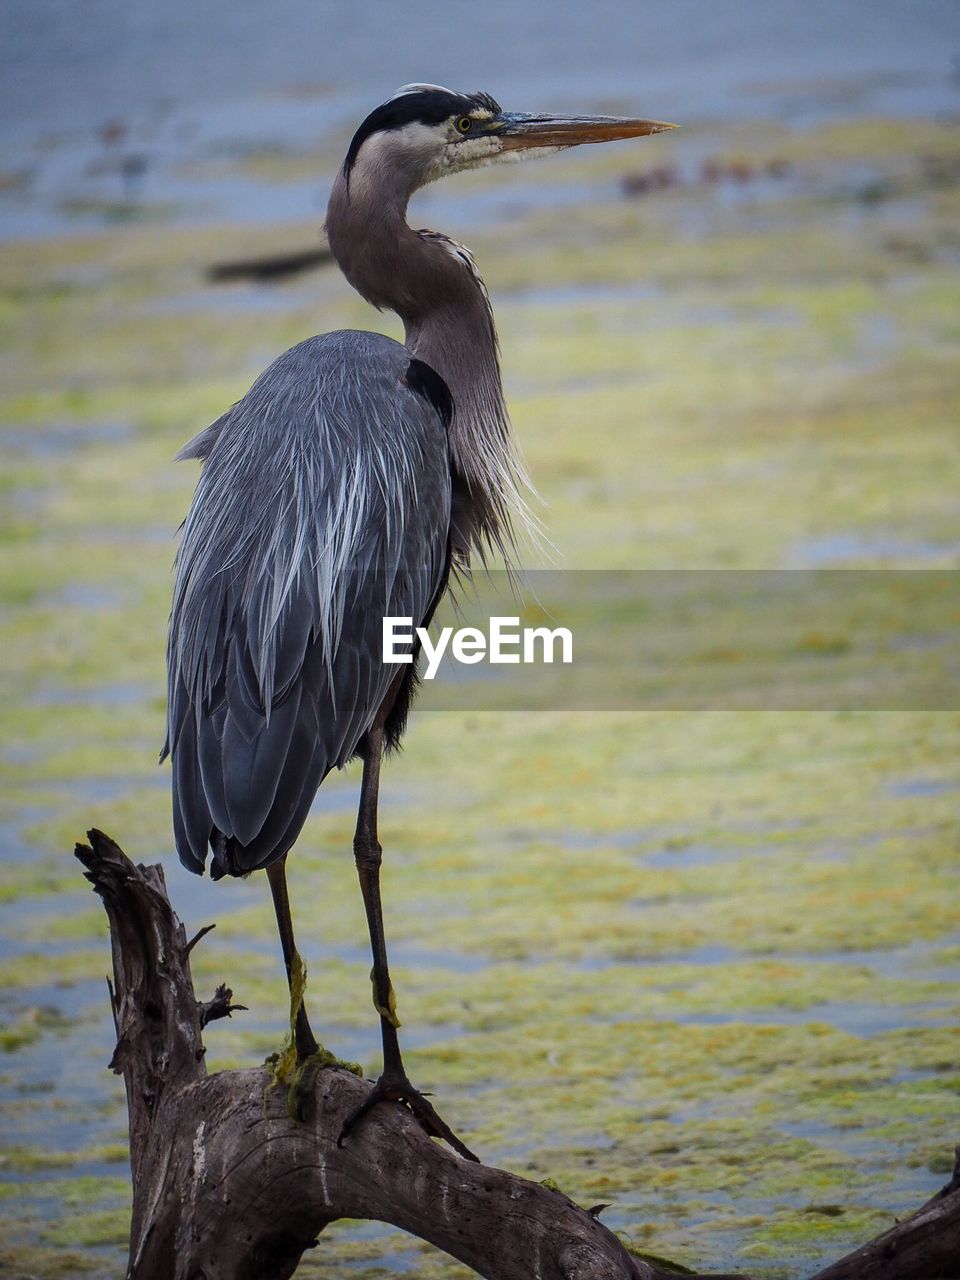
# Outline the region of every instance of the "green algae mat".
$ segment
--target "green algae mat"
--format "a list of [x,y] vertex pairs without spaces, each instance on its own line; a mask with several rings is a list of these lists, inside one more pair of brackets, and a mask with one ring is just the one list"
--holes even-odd
[[[945,1182],[960,1133],[960,931],[958,849],[960,711],[956,703],[860,704],[873,664],[831,615],[814,631],[785,628],[769,640],[814,666],[840,663],[849,698],[808,711],[731,702],[675,710],[648,679],[643,710],[447,710],[425,689],[402,754],[387,767],[381,812],[387,924],[409,1073],[484,1160],[556,1185],[583,1204],[609,1203],[603,1219],[634,1247],[690,1265],[798,1278],[882,1229]],[[895,569],[945,574],[936,618],[910,641],[955,676],[959,599],[948,594],[959,557],[960,138],[933,121],[861,121],[794,132],[771,125],[683,131],[651,149],[557,158],[532,179],[583,191],[580,204],[464,231],[495,299],[514,423],[540,491],[555,562],[575,570]],[[122,1271],[129,1205],[122,1084],[105,1069],[112,1047],[105,920],[69,852],[90,825],[108,830],[134,858],[164,862],[174,904],[189,930],[218,923],[194,954],[199,990],[227,981],[250,1012],[207,1030],[210,1068],[252,1064],[280,1045],[286,994],[265,879],[210,886],[173,865],[166,772],[155,765],[164,730],[163,648],[176,532],[196,479],[194,464],[172,465],[177,447],[237,398],[274,354],[312,332],[352,325],[398,329],[366,309],[332,270],[276,286],[205,285],[209,262],[313,240],[315,227],[178,230],[161,223],[0,249],[2,517],[0,828],[0,1270],[9,1276],[114,1277]],[[378,1035],[370,1004],[365,926],[350,853],[357,771],[326,782],[289,868],[314,1024],[329,1048],[378,1071]],[[462,1277],[464,1268],[380,1224],[336,1223],[297,1275]],[[686,657],[743,678],[755,618],[746,595],[727,604],[724,635]],[[463,200],[499,179],[486,173],[462,180]]]

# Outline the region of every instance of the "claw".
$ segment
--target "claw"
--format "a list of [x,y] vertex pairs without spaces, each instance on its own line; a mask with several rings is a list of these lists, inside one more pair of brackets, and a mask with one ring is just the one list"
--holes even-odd
[[342,1147],[345,1140],[364,1116],[381,1102],[395,1102],[406,1106],[429,1136],[442,1139],[464,1159],[479,1163],[479,1159],[453,1132],[440,1116],[424,1094],[414,1088],[405,1076],[396,1077],[383,1074],[363,1101],[344,1121],[338,1140],[338,1147]]

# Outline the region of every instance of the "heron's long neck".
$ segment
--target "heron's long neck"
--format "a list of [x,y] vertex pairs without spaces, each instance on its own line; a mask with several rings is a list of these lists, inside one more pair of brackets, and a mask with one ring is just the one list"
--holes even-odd
[[528,482],[514,447],[501,384],[496,333],[489,299],[469,253],[455,242],[433,232],[414,232],[406,222],[406,199],[400,192],[392,199],[378,188],[375,200],[362,182],[351,182],[349,191],[341,173],[333,188],[327,216],[327,234],[334,257],[352,286],[376,307],[395,311],[404,323],[406,344],[414,355],[435,369],[445,379],[454,400],[454,414],[449,437],[454,468],[461,481],[454,499],[453,532],[455,550],[463,560],[474,550],[498,549],[509,559],[515,547],[516,525],[529,529],[531,518],[521,493]]

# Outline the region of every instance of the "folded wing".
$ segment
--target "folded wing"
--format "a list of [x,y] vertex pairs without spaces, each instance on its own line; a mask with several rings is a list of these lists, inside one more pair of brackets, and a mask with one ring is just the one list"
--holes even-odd
[[202,872],[209,848],[214,850],[213,874],[246,872],[280,859],[296,840],[324,774],[349,760],[387,698],[399,667],[382,662],[382,619],[386,615],[411,617],[416,625],[429,615],[447,575],[450,516],[450,470],[446,431],[449,402],[401,345],[379,335],[345,332],[312,339],[290,350],[262,375],[244,398],[195,441],[189,455],[207,459],[178,550],[168,649],[168,747],[172,757],[174,825],[179,857],[193,870]]

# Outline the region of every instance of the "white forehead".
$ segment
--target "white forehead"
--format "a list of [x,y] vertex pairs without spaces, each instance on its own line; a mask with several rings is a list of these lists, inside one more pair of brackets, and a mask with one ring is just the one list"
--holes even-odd
[[397,89],[388,100],[392,101],[405,95],[410,94],[433,91],[450,94],[455,92],[445,87],[433,84],[423,83],[415,83],[405,85]]

